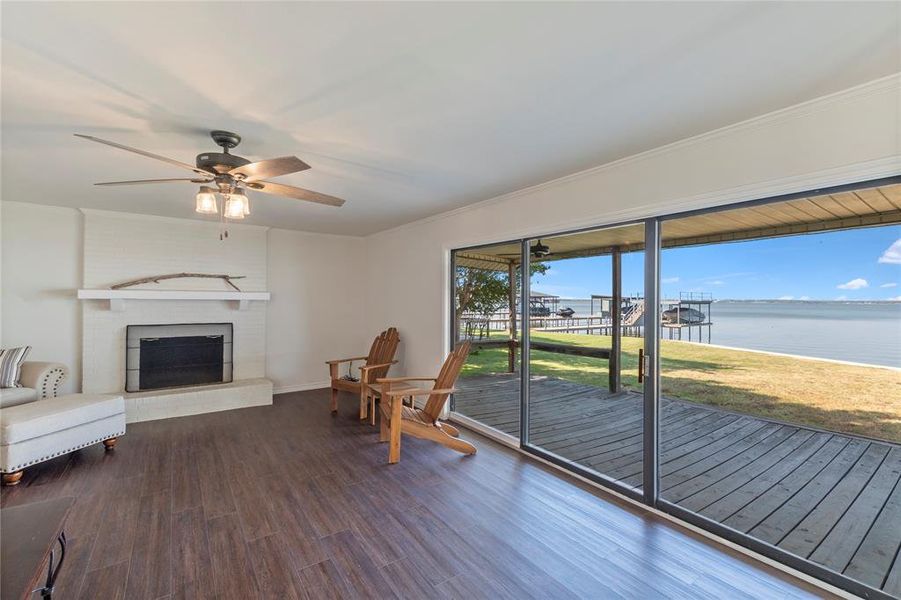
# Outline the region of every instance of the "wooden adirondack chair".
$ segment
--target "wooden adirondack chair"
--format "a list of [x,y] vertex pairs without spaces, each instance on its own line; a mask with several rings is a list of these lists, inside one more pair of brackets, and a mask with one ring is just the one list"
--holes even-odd
[[[381,420],[380,441],[389,441],[389,463],[397,463],[400,458],[401,433],[416,437],[431,440],[465,454],[474,454],[477,450],[472,444],[459,438],[459,429],[438,419],[450,394],[456,391],[453,387],[469,352],[470,342],[463,343],[447,357],[437,377],[413,377],[379,378],[372,387],[377,388],[381,396]],[[413,399],[417,396],[429,396],[423,409],[403,405],[403,398]],[[421,389],[408,384],[412,381],[433,381],[432,389]]]
[[[366,419],[368,406],[365,394],[366,384],[386,375],[391,365],[396,363],[394,357],[399,341],[399,335],[395,327],[391,327],[377,336],[374,341],[367,356],[348,358],[328,361],[331,384],[331,412],[337,412],[338,407],[337,400],[339,390],[357,394],[360,398],[360,420]],[[339,376],[339,368],[341,364],[356,361],[365,361],[364,365],[360,367],[360,378],[355,381]]]

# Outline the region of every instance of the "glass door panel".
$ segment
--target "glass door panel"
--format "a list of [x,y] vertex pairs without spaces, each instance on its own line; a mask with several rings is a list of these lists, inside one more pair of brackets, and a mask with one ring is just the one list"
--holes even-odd
[[643,462],[643,385],[639,378],[639,357],[643,351],[644,226],[639,224],[532,240],[530,244],[530,277],[528,309],[529,344],[528,445],[584,472],[637,489],[642,486]]
[[519,305],[521,244],[516,242],[454,251],[453,259],[454,279],[454,307],[452,326],[456,342],[467,340],[472,344],[470,353],[457,384],[458,391],[453,398],[453,409],[457,414],[476,420],[481,424],[518,439],[520,435],[520,356],[519,343],[521,324]]
[[875,589],[889,590],[893,564],[900,564],[901,528],[892,507],[901,504],[901,390],[896,367],[901,366],[901,304],[894,300],[901,278],[901,270],[883,255],[901,239],[901,228],[894,226],[842,228],[843,223],[860,224],[857,220],[806,223],[814,209],[825,205],[838,212],[837,198],[860,213],[864,198],[885,198],[892,190],[874,189],[717,211],[664,221],[662,228],[661,412],[659,458],[661,501],[729,530],[733,536],[752,539]]

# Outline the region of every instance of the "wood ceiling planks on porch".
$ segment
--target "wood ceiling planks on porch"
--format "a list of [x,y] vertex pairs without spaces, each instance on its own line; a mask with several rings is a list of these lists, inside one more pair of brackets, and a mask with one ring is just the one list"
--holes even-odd
[[[661,230],[662,247],[667,248],[766,238],[901,223],[901,184],[889,184],[839,193],[817,195],[766,204],[753,205],[702,213],[664,221]],[[644,246],[644,228],[637,224],[542,238],[553,252],[546,260],[611,254],[615,248],[624,252],[643,250]],[[518,242],[456,252],[457,266],[505,271],[509,262],[518,263],[520,248]]]
[[[716,521],[895,596],[901,595],[901,479],[901,446],[755,418],[682,401],[663,398],[661,410],[661,497]],[[632,486],[642,485],[642,397],[630,391],[612,394],[605,389],[552,378],[534,378],[530,391],[530,443]],[[455,411],[513,436],[519,436],[519,375],[500,374],[460,378],[455,399]]]

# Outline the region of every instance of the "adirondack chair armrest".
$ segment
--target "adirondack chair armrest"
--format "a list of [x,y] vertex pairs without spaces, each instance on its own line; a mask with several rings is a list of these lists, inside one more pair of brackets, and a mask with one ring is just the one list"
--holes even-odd
[[391,397],[416,396],[438,394],[450,394],[456,392],[456,388],[432,389],[425,389],[410,387],[408,388],[400,388],[402,389],[383,391],[382,393]]
[[370,365],[364,365],[359,367],[360,370],[366,372],[370,370],[381,368],[388,367],[397,363],[399,361],[393,360],[393,361],[386,363]]
[[365,360],[369,357],[365,356],[360,357],[356,357],[340,359],[326,361],[326,364],[331,365],[335,365],[347,362]]
[[403,377],[381,378],[377,379],[377,383],[392,383],[410,381],[434,381],[438,378],[434,377],[415,376],[401,376]]

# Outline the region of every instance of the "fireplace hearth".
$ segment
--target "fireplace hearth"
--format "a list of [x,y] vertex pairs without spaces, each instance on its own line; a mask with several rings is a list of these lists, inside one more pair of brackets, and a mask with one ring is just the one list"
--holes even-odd
[[131,392],[232,382],[232,339],[233,327],[231,323],[201,324],[127,325],[126,391]]

